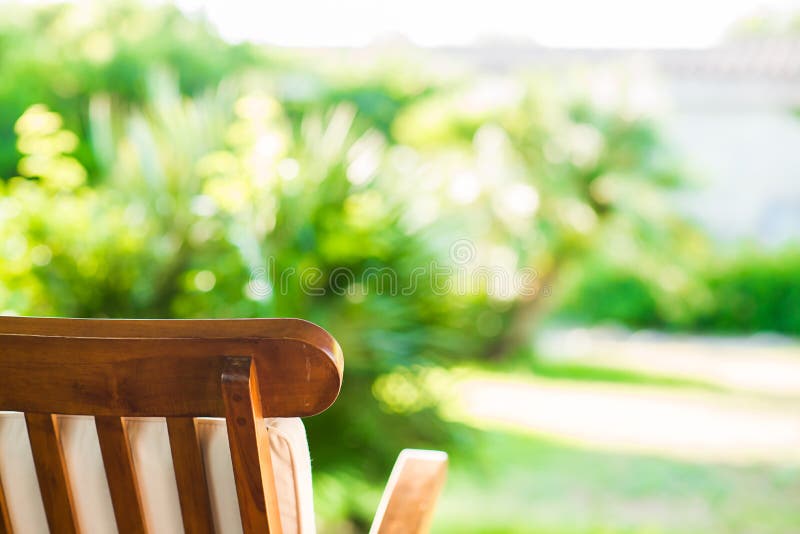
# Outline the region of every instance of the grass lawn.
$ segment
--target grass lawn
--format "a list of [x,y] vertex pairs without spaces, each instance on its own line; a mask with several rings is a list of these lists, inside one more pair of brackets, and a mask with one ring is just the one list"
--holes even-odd
[[439,505],[433,530],[434,534],[457,533],[540,533],[559,534],[660,533],[703,534],[735,533],[796,534],[800,529],[800,466],[758,466],[740,467],[683,463],[664,459],[587,450],[530,435],[487,430],[481,439],[477,464],[473,456],[451,454],[451,471],[445,493]]
[[[479,437],[469,441],[468,450],[451,450],[448,482],[437,508],[432,534],[512,534],[800,534],[800,463],[780,465],[730,465],[684,461],[640,454],[598,450],[524,431],[494,426],[474,429]],[[462,368],[452,372],[461,379],[491,374],[517,380],[527,376],[541,380],[561,380],[664,388],[687,392],[696,391],[735,396],[740,394],[699,381],[649,375],[638,372],[556,362],[525,362],[527,366],[508,366],[504,369]],[[335,503],[332,494],[348,496],[341,509],[357,507],[364,517],[371,517],[383,488],[371,487],[363,479],[330,480],[357,490],[326,492],[324,480],[316,487],[318,503]],[[345,528],[340,524],[321,525],[320,533],[358,532],[367,528],[368,524]]]
[[537,360],[529,364],[528,369],[524,369],[523,373],[530,373],[536,376],[544,378],[577,380],[581,381],[647,385],[667,387],[686,388],[709,391],[724,391],[721,387],[699,380],[655,375],[629,370],[566,362],[552,362]]

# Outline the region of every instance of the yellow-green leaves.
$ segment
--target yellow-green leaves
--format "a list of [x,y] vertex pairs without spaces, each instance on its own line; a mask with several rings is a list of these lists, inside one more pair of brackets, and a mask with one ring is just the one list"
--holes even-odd
[[86,170],[71,154],[78,147],[79,139],[73,132],[63,129],[63,120],[59,114],[49,110],[45,105],[37,104],[28,108],[15,124],[15,131],[18,135],[17,148],[23,155],[18,164],[18,170],[21,176],[29,178],[39,178],[48,189],[58,191],[72,191],[85,183],[87,176]]

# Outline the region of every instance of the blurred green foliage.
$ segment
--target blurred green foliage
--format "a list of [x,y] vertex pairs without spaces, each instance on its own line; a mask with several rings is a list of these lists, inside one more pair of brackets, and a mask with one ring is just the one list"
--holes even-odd
[[88,143],[88,105],[91,94],[108,93],[121,104],[141,104],[147,96],[147,73],[154,68],[163,68],[175,73],[182,92],[187,95],[195,95],[218,83],[222,77],[241,72],[248,67],[270,65],[258,49],[249,45],[230,45],[222,41],[204,20],[190,20],[173,6],[161,5],[143,9],[134,2],[98,2],[78,8],[63,3],[32,8],[28,5],[4,4],[0,27],[0,70],[3,74],[0,84],[0,177],[15,174],[17,157],[13,123],[31,105],[41,103],[58,110],[69,128],[82,140],[76,150],[76,158],[93,171],[93,155]]
[[792,246],[780,252],[768,254],[753,250],[745,251],[713,268],[703,275],[713,296],[713,306],[699,311],[695,319],[689,326],[699,330],[717,330],[730,332],[751,331],[771,331],[800,336],[800,309],[797,305],[800,300],[800,250]]
[[[331,411],[307,421],[319,488],[338,511],[362,525],[371,514],[351,489],[385,473],[400,447],[450,443],[447,447],[467,449],[473,436],[441,420],[436,407],[448,387],[439,367],[466,360],[496,358],[525,345],[541,315],[559,303],[584,319],[612,318],[638,326],[687,322],[685,309],[703,309],[698,325],[728,324],[720,309],[744,318],[750,291],[782,276],[787,285],[766,315],[750,315],[751,325],[798,327],[796,315],[774,324],[768,316],[793,299],[792,270],[775,263],[763,280],[742,266],[735,284],[712,278],[700,284],[680,258],[702,263],[709,252],[705,239],[673,214],[662,192],[681,184],[677,165],[649,114],[637,108],[625,78],[611,100],[591,94],[583,80],[519,76],[476,77],[467,71],[444,75],[407,59],[331,65],[273,50],[224,43],[203,20],[189,19],[173,7],[114,2],[79,6],[4,6],[11,15],[0,24],[0,219],[0,312],[21,314],[93,317],[302,317],[328,328],[343,346],[348,366],[342,395]],[[448,269],[449,289],[420,269],[433,265]],[[623,275],[611,268],[583,276],[604,261],[628,267]],[[506,284],[483,276],[488,271],[507,275]],[[509,282],[520,272],[535,273],[515,285]],[[712,292],[731,300],[710,305]],[[560,292],[574,280],[572,296]]]
[[800,335],[800,310],[796,305],[800,298],[800,250],[793,244],[779,251],[765,251],[750,247],[716,257],[715,261],[699,262],[690,268],[677,271],[693,283],[674,288],[627,267],[599,263],[579,274],[566,291],[558,314],[562,319],[593,323],[612,322],[631,327],[703,332],[733,333],[773,332],[796,336]]
[[[145,7],[126,2],[83,6],[19,7],[15,23],[0,28],[4,49],[5,117],[0,126],[9,132],[2,197],[0,307],[8,313],[81,316],[148,317],[301,316],[333,330],[348,354],[347,386],[335,409],[310,427],[319,444],[337,428],[338,446],[314,451],[321,467],[360,456],[368,473],[383,472],[399,445],[429,444],[444,434],[427,368],[463,359],[494,356],[525,342],[533,317],[561,269],[612,237],[623,241],[642,231],[658,240],[663,219],[671,218],[657,191],[675,182],[674,168],[649,119],[620,101],[599,108],[580,88],[539,79],[493,78],[477,82],[467,74],[425,79],[424,69],[411,69],[400,60],[336,73],[271,58],[269,51],[223,43],[203,21],[190,20],[171,7]],[[493,286],[491,279],[441,292],[430,275],[415,279],[415,269],[435,264],[473,273],[484,267],[499,267],[506,273],[536,269],[524,287]],[[381,278],[365,273],[390,271],[398,288],[418,283],[412,292],[387,291]],[[341,269],[353,275],[344,294],[332,290]],[[466,238],[469,256],[461,265],[450,247]],[[304,289],[299,276],[312,271],[321,275]],[[285,286],[282,274],[298,272]]]

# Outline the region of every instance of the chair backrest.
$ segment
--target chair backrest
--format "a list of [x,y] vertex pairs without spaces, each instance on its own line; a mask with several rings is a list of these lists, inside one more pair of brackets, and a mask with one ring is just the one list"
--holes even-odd
[[[266,426],[260,423],[264,417],[299,417],[317,414],[334,403],[342,383],[343,361],[339,345],[326,331],[308,322],[292,319],[190,320],[127,320],[0,317],[0,410],[24,412],[42,498],[51,532],[78,532],[55,414],[94,415],[117,524],[120,532],[144,532],[144,523],[124,420],[125,416],[166,417],[184,526],[187,532],[210,532],[207,488],[195,432],[194,417],[224,417],[226,421],[243,532],[281,533]],[[11,529],[0,479],[0,533]]]

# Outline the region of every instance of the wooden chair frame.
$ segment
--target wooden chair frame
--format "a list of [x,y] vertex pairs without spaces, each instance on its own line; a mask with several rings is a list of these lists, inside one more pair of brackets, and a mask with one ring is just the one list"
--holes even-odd
[[[109,320],[0,317],[0,410],[24,412],[42,499],[51,532],[80,533],[55,414],[94,415],[116,521],[120,533],[146,533],[146,526],[125,423],[125,417],[166,417],[184,528],[187,533],[210,533],[214,532],[208,489],[194,421],[195,417],[225,417],[242,524],[244,533],[282,533],[266,425],[260,423],[264,417],[303,417],[322,412],[335,401],[341,386],[344,365],[340,347],[328,333],[309,322],[293,319],[195,320]],[[372,532],[426,532],[432,507],[444,481],[445,455],[431,462],[398,461]],[[0,479],[0,534],[11,533],[11,523]]]

